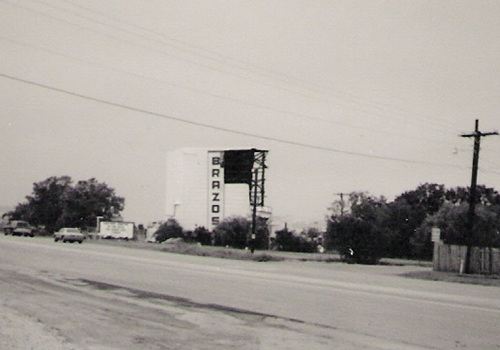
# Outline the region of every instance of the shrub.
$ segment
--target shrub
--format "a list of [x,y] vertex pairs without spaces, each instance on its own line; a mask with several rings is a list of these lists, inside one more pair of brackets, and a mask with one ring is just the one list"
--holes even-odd
[[175,238],[184,238],[183,231],[182,227],[179,224],[175,219],[171,218],[164,223],[160,226],[156,232],[156,240],[161,243],[162,242],[168,240],[166,239]]
[[296,235],[293,231],[289,231],[287,227],[282,230],[276,231],[275,248],[280,251],[299,252],[305,252],[310,253],[316,251],[317,244],[309,240],[303,236]]
[[376,264],[384,254],[386,243],[386,237],[384,237],[384,233],[371,223],[357,218],[348,216],[337,221],[331,221],[328,223],[327,234],[330,247],[338,251],[345,261],[364,264]]

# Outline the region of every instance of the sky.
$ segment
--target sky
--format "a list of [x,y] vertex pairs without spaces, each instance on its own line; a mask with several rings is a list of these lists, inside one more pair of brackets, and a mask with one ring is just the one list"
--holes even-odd
[[[470,186],[473,140],[459,135],[473,133],[476,118],[483,133],[500,129],[500,1],[468,1],[268,0],[264,1],[210,0],[136,0],[0,0],[0,208],[12,208],[32,193],[33,184],[52,176],[70,176],[75,181],[94,178],[111,186],[125,201],[124,220],[144,223],[165,218],[166,155],[170,151],[186,147],[251,149],[268,149],[265,204],[273,209],[274,221],[308,225],[323,225],[332,202],[339,199],[339,193],[362,191],[391,199],[424,183],[440,183],[447,187]],[[482,137],[478,183],[500,190],[500,136]]]

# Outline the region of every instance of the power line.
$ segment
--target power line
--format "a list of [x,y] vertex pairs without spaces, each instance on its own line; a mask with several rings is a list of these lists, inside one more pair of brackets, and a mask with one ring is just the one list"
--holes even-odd
[[[123,20],[118,18],[72,2],[67,0],[58,0],[73,6],[109,19],[117,23],[124,24],[130,27],[138,29],[149,34],[153,34],[163,39],[161,42],[173,47],[184,51],[189,50],[194,54],[213,60],[218,60],[226,64],[230,64],[246,71],[249,67],[259,72],[259,74],[271,74],[273,79],[277,79],[285,83],[304,84],[314,88],[315,92],[323,92],[339,94],[346,98],[353,98],[357,100],[353,103],[362,104],[366,106],[379,109],[387,108],[392,109],[392,106],[387,105],[347,93],[343,91],[335,90],[292,76],[250,63],[240,61],[216,51],[204,47],[200,47],[158,32]],[[448,131],[448,127],[436,121],[434,117],[424,118],[428,121],[440,126],[444,130]],[[40,0],[30,0],[40,3],[44,3],[50,6],[65,11],[69,11],[59,7],[48,4]],[[169,43],[165,43],[165,39],[185,47],[176,46]],[[398,108],[398,110],[402,111],[409,116],[415,117],[416,116]],[[208,52],[211,56],[207,56],[205,52],[201,54],[197,52],[193,53],[193,51],[197,51]],[[149,35],[145,39],[153,40]],[[222,57],[217,59],[212,55]],[[82,16],[84,19],[89,17]],[[114,28],[118,27],[109,25]]]
[[166,114],[155,112],[140,108],[126,105],[90,96],[60,88],[17,77],[0,72],[0,77],[11,80],[72,96],[91,101],[119,108],[145,114],[163,118],[183,123],[197,126],[219,131],[276,142],[312,149],[321,150],[341,154],[367,158],[406,163],[411,164],[418,164],[461,169],[464,168],[455,165],[442,163],[425,162],[394,157],[382,156],[338,149],[324,146],[321,146],[298,142],[261,135],[212,125],[188,120],[178,117],[171,116]]
[[[28,7],[13,3],[8,1],[2,0],[3,2],[19,8],[45,16],[59,22],[85,29],[85,30],[105,36],[109,38],[130,44],[141,48],[147,50],[179,60],[185,63],[193,64],[203,68],[244,79],[267,86],[273,87],[277,87],[276,85],[264,82],[264,81],[221,69],[183,57],[161,50],[156,49],[124,39],[84,26],[76,24],[76,23],[38,11]],[[80,17],[98,24],[114,28],[140,37],[152,41],[157,41],[150,37],[132,32],[95,19],[90,17],[79,14],[72,11],[55,6],[39,0],[31,0],[50,7],[58,9],[62,11],[68,12],[75,16]],[[380,104],[378,105],[372,102],[371,108],[376,110],[368,111],[358,105],[363,105],[363,103],[349,102],[348,107],[365,113],[378,115],[380,117],[387,117],[387,114],[383,113],[383,109]],[[321,98],[296,91],[280,86],[279,88],[289,92],[296,93],[310,99],[316,99],[329,104],[341,105],[339,103],[335,103],[330,99]],[[120,23],[125,23],[129,25],[154,34],[164,37],[164,35],[157,33],[141,27],[130,24],[122,20],[117,20],[110,16],[88,9],[84,7],[78,6],[92,12],[97,13]],[[280,73],[276,73],[269,70],[271,72],[275,75],[279,75],[284,76],[287,80],[280,79],[281,82],[290,83],[290,79],[304,83],[298,79]],[[304,82],[314,87],[325,90],[326,88],[317,86],[309,82]],[[250,70],[243,68],[241,66],[235,66],[240,70],[244,70],[253,74]],[[213,60],[217,60],[209,56],[197,54],[199,56]],[[408,120],[404,119],[405,123],[412,123],[412,120]],[[253,67],[257,67],[244,63],[242,64]],[[405,113],[408,115],[415,117],[414,115]],[[271,78],[276,80],[276,76]],[[238,62],[238,61],[231,59],[233,61]]]
[[437,140],[429,138],[419,137],[412,135],[405,135],[382,129],[378,129],[375,131],[371,128],[362,126],[358,126],[348,123],[340,121],[335,121],[309,116],[296,112],[283,109],[275,108],[264,105],[243,100],[207,91],[186,86],[156,78],[149,77],[114,67],[95,62],[88,61],[82,58],[52,50],[45,47],[40,47],[13,39],[4,37],[0,35],[0,39],[14,44],[49,53],[50,54],[68,58],[83,63],[118,72],[149,81],[166,85],[192,92],[230,101],[235,103],[265,110],[277,112],[281,114],[294,116],[302,119],[316,121],[334,125],[347,127],[352,129],[367,130],[371,132],[390,134],[389,135],[407,139],[409,138],[428,141],[437,142]]
[[[125,21],[121,19],[72,2],[67,0],[59,0],[59,1],[112,20],[118,23],[123,24],[150,34],[153,34],[163,39],[162,42],[170,46],[183,50],[208,52],[211,56],[207,56],[205,52],[201,54],[197,52],[195,54],[212,60],[218,60],[224,63],[234,65],[241,69],[247,70],[249,67],[259,72],[259,74],[271,74],[273,79],[277,79],[285,83],[305,84],[313,88],[315,92],[328,93],[333,93],[340,95],[344,98],[351,98],[356,99],[355,103],[378,109],[388,108],[392,110],[392,106],[347,93],[344,91],[334,90],[281,72],[277,72],[270,69],[246,62],[240,61],[216,51],[203,47],[197,46],[147,28]],[[441,127],[443,131],[448,131],[448,127],[445,125],[436,121],[433,116],[424,119]],[[185,47],[174,46],[170,43],[165,43],[164,39],[180,44]],[[415,115],[398,108],[398,110],[409,116],[415,117]],[[213,55],[223,58],[221,59],[215,59]],[[38,2],[45,3],[40,0],[30,0]],[[149,35],[146,39],[153,40]],[[51,5],[51,7],[59,8]]]

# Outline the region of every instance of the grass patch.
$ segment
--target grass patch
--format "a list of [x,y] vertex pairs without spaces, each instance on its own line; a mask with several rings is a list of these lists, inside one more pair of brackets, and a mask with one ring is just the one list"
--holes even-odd
[[172,253],[201,256],[206,256],[220,258],[240,260],[248,260],[261,262],[276,261],[286,260],[281,257],[266,253],[256,253],[252,254],[249,250],[241,250],[229,248],[206,246],[202,246],[197,244],[193,244],[182,242],[176,242],[174,243],[161,245],[161,251]]
[[401,275],[405,277],[412,278],[435,281],[442,281],[446,282],[479,285],[500,287],[500,275],[487,275],[465,274],[459,274],[451,272],[435,271],[420,271],[416,272],[408,272]]

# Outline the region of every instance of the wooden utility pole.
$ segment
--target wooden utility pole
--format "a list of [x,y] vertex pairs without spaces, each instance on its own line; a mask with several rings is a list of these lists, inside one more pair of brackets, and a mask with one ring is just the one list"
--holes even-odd
[[[258,194],[258,186],[254,185],[253,188],[252,212],[251,236],[250,243],[250,249],[252,254],[253,254],[255,249],[256,231],[257,208]],[[258,168],[254,168],[253,170],[254,174],[254,183],[257,184],[258,182],[258,173],[259,169]]]
[[465,264],[465,273],[470,274],[471,252],[474,242],[474,237],[473,233],[474,225],[477,185],[477,178],[480,146],[481,137],[495,135],[499,134],[496,132],[483,133],[479,131],[479,122],[476,118],[475,123],[475,131],[471,134],[463,134],[459,136],[464,137],[474,137],[474,145],[472,169],[472,174],[469,198],[469,205],[467,227],[468,236],[466,238],[466,242],[467,248]]
[[340,216],[343,217],[344,215],[345,202],[344,201],[344,193],[335,193],[335,194],[340,196],[340,209],[341,211]]

